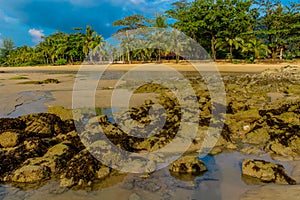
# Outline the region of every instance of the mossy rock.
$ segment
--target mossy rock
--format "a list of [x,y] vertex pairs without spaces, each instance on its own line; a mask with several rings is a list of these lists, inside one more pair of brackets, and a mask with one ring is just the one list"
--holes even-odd
[[259,180],[264,183],[288,184],[295,185],[296,181],[294,180],[286,174],[283,166],[278,164],[276,164],[262,160],[256,160],[248,159],[243,161],[242,166],[242,173],[244,176],[248,176]]
[[29,79],[27,77],[21,76],[16,76],[9,79],[10,80],[20,80]]
[[25,131],[27,133],[31,136],[46,137],[50,137],[56,135],[60,133],[64,133],[66,128],[64,122],[57,116],[53,114],[45,113],[42,113],[38,114],[33,114],[27,115],[20,117],[20,119],[26,122],[26,126]]
[[67,109],[61,106],[52,106],[54,107],[49,107],[47,111],[47,113],[55,114],[55,115],[59,116],[62,120],[66,120],[73,119],[73,113],[72,109]]
[[289,85],[284,91],[285,93],[292,94],[300,94],[300,85],[292,84],[294,85]]
[[291,126],[294,125],[300,126],[300,115],[296,113],[292,112],[285,112],[279,115],[277,115],[274,117],[283,122],[284,123],[291,125]]
[[207,169],[203,162],[200,160],[195,156],[183,156],[174,162],[170,165],[169,169],[171,172],[182,173],[199,173],[207,171]]
[[47,80],[39,81],[28,81],[17,83],[20,84],[39,84],[37,85],[42,84],[56,84],[60,83],[60,81],[56,79],[45,79]]
[[19,143],[20,135],[18,133],[11,131],[7,131],[9,132],[4,132],[0,134],[0,145],[5,148],[14,147],[18,145]]
[[263,144],[267,143],[270,139],[269,131],[268,128],[259,128],[261,129],[257,129],[251,132],[246,135],[246,139],[243,140],[244,143],[257,144]]
[[250,110],[242,111],[237,113],[232,117],[236,117],[234,118],[245,121],[252,122],[257,120],[261,118],[261,116],[259,114],[259,110],[257,109],[248,109]]
[[70,151],[70,147],[63,143],[59,143],[61,144],[58,144],[50,148],[44,156],[44,157],[53,158],[57,158],[62,157],[71,152],[68,151]]
[[103,179],[107,177],[110,173],[111,172],[110,168],[104,166],[100,168],[97,172],[97,178],[99,179]]
[[49,168],[45,166],[35,165],[26,165],[28,166],[24,166],[19,169],[18,169],[13,173],[12,180],[13,182],[22,183],[35,183],[41,181],[50,177],[51,172]]
[[289,160],[298,159],[299,159],[300,153],[300,139],[298,136],[294,136],[289,139],[288,138],[287,144],[283,144],[277,139],[274,140],[269,142],[264,148],[266,152],[270,152],[274,154],[288,158]]

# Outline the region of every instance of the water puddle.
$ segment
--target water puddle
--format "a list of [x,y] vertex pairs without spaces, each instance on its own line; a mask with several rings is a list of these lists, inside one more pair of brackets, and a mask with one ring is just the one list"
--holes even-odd
[[48,108],[45,105],[45,103],[49,102],[54,100],[50,92],[44,91],[35,91],[33,92],[23,92],[19,93],[19,98],[15,101],[19,104],[15,106],[15,109],[6,116],[0,116],[3,117],[14,118],[28,114],[40,113],[41,112],[46,112]]
[[[119,199],[121,200],[134,199],[204,199],[215,200],[228,199],[232,200],[237,199],[249,189],[260,187],[261,186],[248,185],[241,179],[241,163],[244,159],[251,158],[261,159],[257,156],[244,154],[237,152],[230,152],[212,156],[207,156],[202,159],[209,170],[202,175],[198,176],[182,175],[178,175],[170,174],[168,168],[162,169],[151,174],[149,178],[145,179],[141,178],[139,174],[116,175],[109,177],[104,180],[94,184],[91,188],[79,190],[71,190],[60,187],[59,182],[55,181],[49,183],[37,189],[22,189],[6,185],[0,187],[0,198],[4,200],[17,199],[35,200],[40,199],[42,195],[44,199],[89,199],[93,200],[104,199]],[[292,171],[291,166],[289,162],[277,162],[271,159],[267,154],[261,157],[262,159],[282,164],[284,165],[288,174]]]

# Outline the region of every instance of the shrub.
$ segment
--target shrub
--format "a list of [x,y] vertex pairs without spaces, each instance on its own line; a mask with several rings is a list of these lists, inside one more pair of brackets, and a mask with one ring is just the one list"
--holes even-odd
[[58,65],[66,65],[67,64],[67,60],[65,59],[60,59],[56,61],[55,64]]
[[30,61],[28,62],[27,62],[19,64],[19,66],[32,66],[36,65],[34,62]]

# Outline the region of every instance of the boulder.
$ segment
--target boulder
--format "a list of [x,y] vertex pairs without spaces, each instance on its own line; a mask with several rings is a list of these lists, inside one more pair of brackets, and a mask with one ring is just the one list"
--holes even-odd
[[21,130],[25,129],[26,125],[25,121],[21,120],[18,118],[14,119],[10,118],[3,118],[1,119],[0,120],[0,132],[3,132],[9,130]]
[[21,119],[26,122],[26,126],[25,131],[30,136],[37,136],[41,138],[44,137],[51,137],[56,135],[60,133],[64,133],[65,132],[64,127],[65,129],[64,123],[59,117],[53,114],[45,113],[41,113],[39,114],[33,114],[24,116],[19,119]]
[[258,144],[263,144],[263,145],[267,143],[270,138],[270,136],[268,132],[268,128],[261,128],[257,129],[247,134],[245,140],[244,138],[243,143]]
[[170,165],[169,169],[171,172],[182,173],[199,173],[207,171],[207,169],[203,162],[200,160],[195,156],[183,156],[174,162]]
[[109,169],[111,168],[105,167],[104,166],[100,168],[97,172],[97,178],[100,179],[106,178],[110,173],[111,170]]
[[96,178],[97,172],[100,168],[101,167],[101,163],[95,158],[85,149],[76,155],[69,161],[68,161],[65,172],[62,176],[68,180],[73,180],[74,184],[78,184],[81,178],[85,183],[86,183]]
[[50,169],[45,166],[32,165],[28,165],[20,168],[15,171],[12,176],[12,180],[13,182],[24,183],[35,183],[50,177],[51,172]]
[[242,162],[242,174],[247,177],[251,177],[257,179],[262,182],[265,183],[287,184],[291,184],[292,185],[296,184],[296,181],[294,180],[286,174],[283,166],[279,164],[276,164],[262,160],[258,160],[248,159]]
[[5,148],[12,147],[14,147],[18,145],[19,143],[19,138],[20,138],[18,133],[11,131],[7,131],[9,132],[4,132],[0,134],[0,145]]

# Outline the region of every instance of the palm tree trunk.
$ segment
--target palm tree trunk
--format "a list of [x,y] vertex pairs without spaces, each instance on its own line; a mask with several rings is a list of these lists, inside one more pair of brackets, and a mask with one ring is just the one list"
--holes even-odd
[[230,61],[232,64],[233,60],[233,48],[231,44],[230,49]]
[[158,58],[158,63],[161,63],[161,49],[159,47]]
[[275,61],[277,56],[277,54],[276,50],[273,50],[272,48],[272,57],[273,61]]
[[215,37],[216,36],[212,35],[211,43],[212,57],[214,61],[216,61],[216,57],[215,42]]
[[280,51],[280,60],[282,60],[283,56],[283,48],[281,48]]
[[179,56],[180,55],[176,54],[176,64],[180,63],[179,62]]
[[127,51],[128,63],[131,64],[130,53],[129,49],[127,47]]

